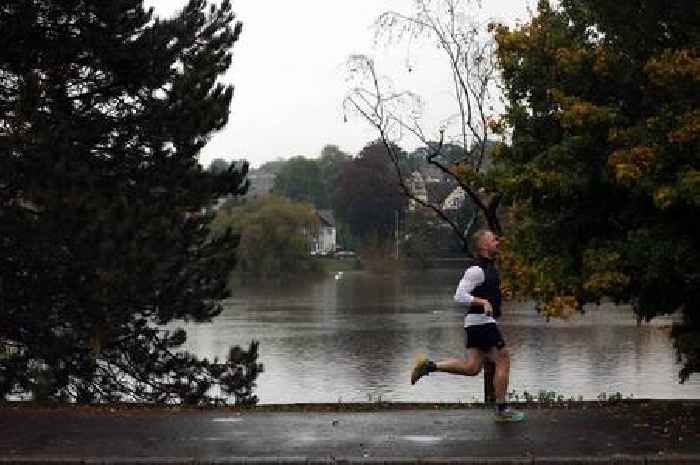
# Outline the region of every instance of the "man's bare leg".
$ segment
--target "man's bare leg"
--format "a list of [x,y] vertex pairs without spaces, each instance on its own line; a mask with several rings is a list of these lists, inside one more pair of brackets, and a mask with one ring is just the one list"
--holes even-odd
[[481,370],[483,364],[484,354],[481,350],[475,349],[467,349],[467,354],[466,358],[455,358],[434,362],[423,355],[415,360],[411,375],[411,384],[415,384],[422,377],[436,371],[465,376],[473,376],[478,374]]
[[466,358],[452,358],[436,362],[434,371],[466,376],[475,376],[482,370],[484,356],[481,350],[477,349],[467,349],[467,354]]
[[525,420],[526,416],[524,413],[508,408],[506,402],[506,398],[509,382],[510,359],[508,350],[504,348],[500,349],[492,348],[487,355],[488,359],[495,363],[494,386],[496,401],[496,412],[495,417],[498,422],[516,422]]
[[510,359],[508,350],[505,348],[500,349],[492,348],[487,356],[495,365],[494,384],[494,388],[496,400],[497,403],[504,403],[505,401],[509,383]]

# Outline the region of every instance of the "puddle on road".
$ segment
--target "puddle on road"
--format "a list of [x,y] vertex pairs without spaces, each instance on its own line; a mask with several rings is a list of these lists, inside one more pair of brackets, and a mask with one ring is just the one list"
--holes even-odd
[[442,441],[443,439],[442,437],[425,435],[407,435],[405,436],[400,436],[401,439],[406,440],[412,442],[426,444],[431,444]]

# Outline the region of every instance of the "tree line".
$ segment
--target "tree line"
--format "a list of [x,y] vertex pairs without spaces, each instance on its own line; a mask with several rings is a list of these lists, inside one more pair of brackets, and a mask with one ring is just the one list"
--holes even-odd
[[[258,174],[275,175],[268,200],[258,198],[254,199],[255,205],[279,204],[280,197],[291,201],[285,203],[292,209],[303,205],[315,211],[330,210],[334,214],[339,249],[362,249],[370,246],[384,248],[391,242],[392,251],[396,241],[397,225],[401,230],[400,238],[402,255],[424,258],[441,254],[463,252],[457,241],[423,208],[409,208],[409,199],[401,192],[400,183],[403,178],[419,175],[422,183],[427,183],[426,194],[441,202],[459,185],[447,178],[433,179],[424,171],[429,167],[424,158],[430,148],[424,147],[408,152],[392,143],[399,156],[398,171],[387,159],[383,141],[377,140],[367,143],[354,157],[334,145],[325,145],[319,157],[298,156],[267,162],[252,172]],[[464,227],[472,217],[471,205],[461,205],[449,214]],[[234,162],[218,158],[210,162],[208,170],[218,172],[226,169]],[[456,160],[460,151],[455,145],[445,145],[444,160]],[[303,264],[302,253],[296,266],[290,261],[285,269],[292,273],[309,268],[309,263]],[[222,210],[221,216],[231,217],[229,222],[244,212],[227,208]],[[304,228],[298,227],[299,231],[314,227],[313,215],[303,215],[307,218]],[[251,199],[235,199],[230,202],[229,207],[246,204]],[[444,244],[437,250],[429,244],[430,240]],[[280,244],[270,244],[270,248],[277,248]]]

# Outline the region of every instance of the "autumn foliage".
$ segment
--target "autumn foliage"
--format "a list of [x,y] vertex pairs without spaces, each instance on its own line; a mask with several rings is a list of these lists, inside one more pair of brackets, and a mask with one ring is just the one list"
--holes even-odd
[[682,310],[684,323],[674,328],[675,343],[684,362],[681,379],[700,369],[698,333],[700,326],[700,266],[698,208],[700,204],[700,86],[700,3],[688,1],[675,2],[647,1],[624,4],[594,0],[566,0],[556,9],[542,0],[530,21],[514,27],[494,24],[491,28],[498,44],[498,55],[508,106],[501,120],[494,119],[493,128],[513,139],[499,149],[498,184],[507,191],[511,219],[502,259],[509,291],[515,295],[534,295],[549,315],[563,315],[604,298],[630,303],[641,319]]

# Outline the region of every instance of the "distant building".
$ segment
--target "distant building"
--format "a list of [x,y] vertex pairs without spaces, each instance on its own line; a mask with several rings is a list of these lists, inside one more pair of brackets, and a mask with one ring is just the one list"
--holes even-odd
[[419,167],[418,170],[426,183],[431,184],[445,182],[450,180],[451,176],[443,171],[439,168],[431,164],[426,164]]
[[[438,206],[444,211],[457,210],[463,207],[467,201],[466,192],[458,184],[456,180],[451,174],[432,164],[427,163],[420,166],[407,177],[406,182],[408,189],[418,200]],[[493,165],[492,152],[498,143],[488,139],[484,145],[485,149],[479,172],[484,173],[491,169]],[[474,157],[478,156],[480,147],[475,145],[468,153],[466,159],[470,163],[475,162]],[[420,208],[419,202],[409,198],[408,211],[413,212]],[[449,168],[444,161],[440,161],[445,167]]]
[[254,171],[249,172],[247,178],[249,181],[249,187],[247,193],[245,194],[245,198],[252,199],[261,197],[271,192],[273,188],[276,174],[268,172],[258,171],[252,170]]
[[[268,171],[258,169],[254,169],[249,171],[246,177],[248,181],[248,188],[245,194],[240,197],[230,194],[219,197],[215,201],[210,207],[203,209],[203,212],[216,212],[228,202],[237,198],[248,199],[254,199],[262,197],[272,191],[276,174]],[[232,164],[239,162],[233,161]]]
[[316,213],[319,219],[319,227],[317,232],[311,240],[311,255],[326,255],[334,253],[337,247],[336,242],[336,229],[334,216],[332,210],[317,210]]
[[441,205],[445,200],[454,190],[457,185],[456,181],[448,175],[441,173],[436,169],[434,170],[422,169],[413,172],[407,179],[407,187],[416,199],[409,199],[408,206],[408,211],[413,212],[421,208],[420,201],[434,205]]
[[[428,201],[428,194],[425,181],[422,174],[418,171],[414,171],[410,176],[407,183],[408,189],[415,197],[421,201],[426,202]],[[408,204],[408,211],[415,211],[420,206],[419,202],[410,197]]]
[[466,198],[466,194],[462,187],[458,186],[446,197],[442,204],[442,210],[446,211],[451,210],[457,210],[461,208],[464,204]]

